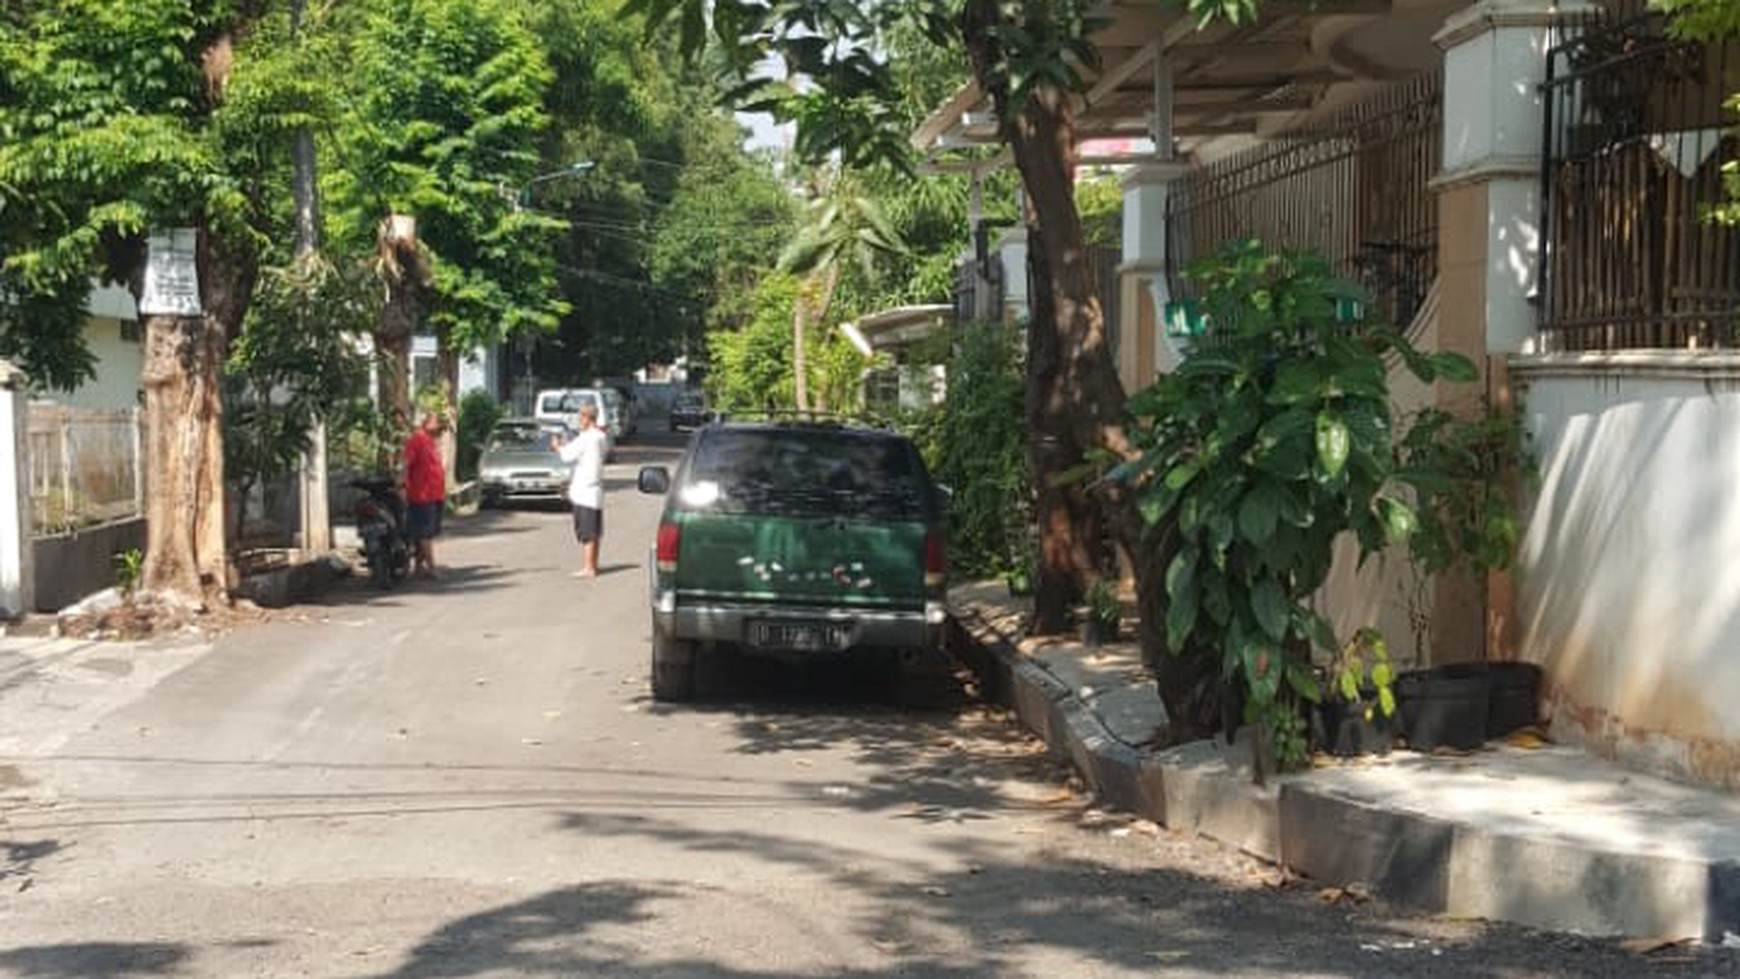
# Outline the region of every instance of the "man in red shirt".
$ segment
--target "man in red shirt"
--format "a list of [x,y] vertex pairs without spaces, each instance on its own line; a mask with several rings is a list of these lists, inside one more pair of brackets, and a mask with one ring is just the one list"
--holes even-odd
[[434,539],[440,532],[446,494],[445,472],[435,438],[443,430],[444,420],[440,412],[426,412],[405,445],[405,496],[407,504],[407,534],[414,547],[415,573],[430,578],[437,577],[433,546]]

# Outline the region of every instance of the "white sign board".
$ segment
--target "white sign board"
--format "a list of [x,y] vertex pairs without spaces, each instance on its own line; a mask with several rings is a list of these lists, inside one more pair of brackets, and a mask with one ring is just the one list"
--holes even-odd
[[139,315],[198,316],[201,312],[196,267],[197,230],[192,228],[172,228],[152,232],[148,241],[148,253],[143,292],[139,305]]

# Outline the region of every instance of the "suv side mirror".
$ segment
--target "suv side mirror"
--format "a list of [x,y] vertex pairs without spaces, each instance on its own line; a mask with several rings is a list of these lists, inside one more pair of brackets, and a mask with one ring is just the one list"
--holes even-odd
[[951,507],[955,493],[951,486],[943,484],[936,484],[934,493],[936,505],[940,510],[946,513]]
[[668,492],[670,485],[670,475],[667,468],[662,466],[648,466],[641,469],[638,474],[637,485],[639,492],[647,494],[662,495]]

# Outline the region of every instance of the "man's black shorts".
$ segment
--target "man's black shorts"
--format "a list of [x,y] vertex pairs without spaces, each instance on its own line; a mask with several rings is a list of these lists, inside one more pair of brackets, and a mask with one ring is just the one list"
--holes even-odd
[[575,505],[573,509],[573,519],[575,534],[579,542],[586,543],[600,540],[603,532],[603,517],[602,510],[598,508]]
[[434,538],[440,534],[444,506],[442,502],[433,502],[408,504],[407,513],[407,537],[413,541],[417,541]]

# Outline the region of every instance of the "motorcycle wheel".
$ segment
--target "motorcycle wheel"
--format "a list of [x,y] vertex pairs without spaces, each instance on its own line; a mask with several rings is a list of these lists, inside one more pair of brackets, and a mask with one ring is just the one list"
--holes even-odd
[[390,563],[391,571],[391,584],[396,585],[407,578],[410,571],[412,550],[409,544],[400,539],[393,547],[393,558]]
[[378,589],[385,589],[391,586],[391,560],[388,553],[388,545],[384,540],[377,538],[366,547],[364,554],[371,584]]

